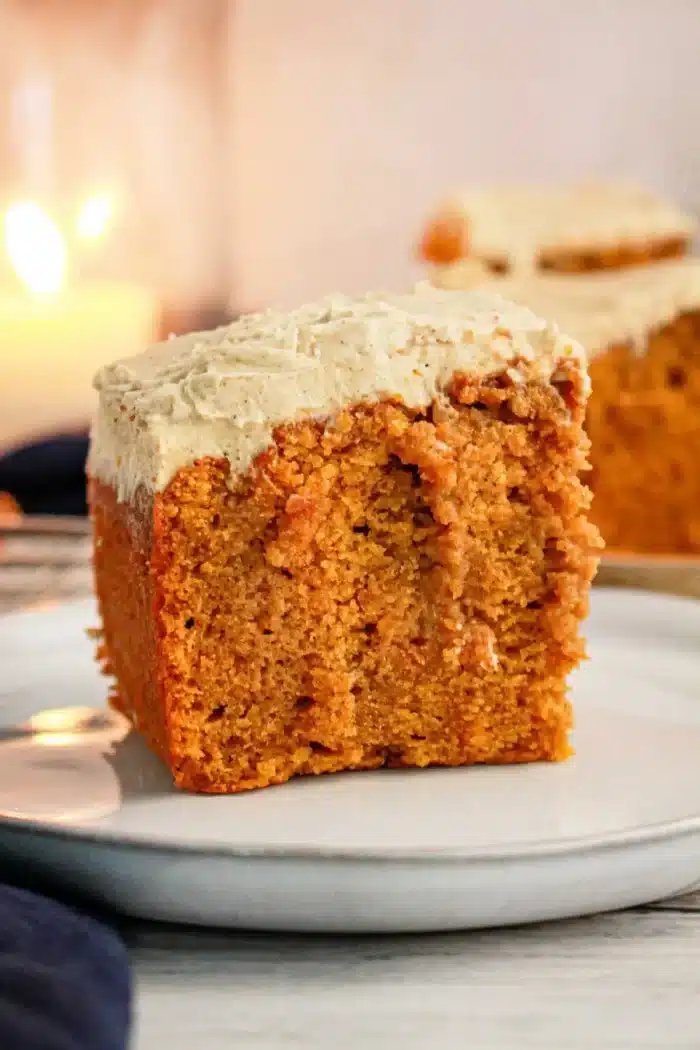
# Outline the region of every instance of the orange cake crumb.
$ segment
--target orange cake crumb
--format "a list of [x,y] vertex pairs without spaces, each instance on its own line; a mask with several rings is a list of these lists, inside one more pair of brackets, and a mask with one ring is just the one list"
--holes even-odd
[[700,554],[700,426],[700,309],[682,313],[669,323],[649,331],[642,355],[624,341],[616,343],[591,361],[592,393],[586,425],[592,442],[590,485],[595,493],[592,514],[610,548],[626,552],[665,554]]
[[21,510],[18,503],[10,493],[0,491],[0,517],[7,518],[17,518],[21,517]]

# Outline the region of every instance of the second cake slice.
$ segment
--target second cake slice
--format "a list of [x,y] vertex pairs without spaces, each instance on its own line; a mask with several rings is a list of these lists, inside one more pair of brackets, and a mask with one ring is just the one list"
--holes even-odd
[[519,274],[540,271],[576,274],[604,270],[614,270],[687,254],[697,224],[677,208],[638,187],[616,184],[556,186],[552,187],[495,187],[487,189],[467,189],[440,205],[424,230],[421,245],[421,257],[438,268],[469,259],[498,274]]

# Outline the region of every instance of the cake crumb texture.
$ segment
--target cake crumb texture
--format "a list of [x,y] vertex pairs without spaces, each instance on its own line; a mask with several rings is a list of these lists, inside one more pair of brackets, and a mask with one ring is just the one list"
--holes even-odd
[[124,501],[109,481],[92,476],[90,494],[95,536],[95,582],[104,626],[101,659],[115,682],[114,702],[136,725],[185,790],[220,793],[277,785],[296,775],[381,767],[510,763],[567,758],[571,717],[565,677],[584,655],[579,631],[600,542],[586,515],[590,494],[580,478],[588,443],[582,429],[586,393],[579,363],[569,360],[553,379],[515,383],[504,374],[485,378],[456,374],[445,397],[417,409],[391,399],[347,407],[332,420],[305,419],[275,428],[273,442],[243,474],[233,476],[226,457],[205,457],[180,469],[161,492],[142,488]]

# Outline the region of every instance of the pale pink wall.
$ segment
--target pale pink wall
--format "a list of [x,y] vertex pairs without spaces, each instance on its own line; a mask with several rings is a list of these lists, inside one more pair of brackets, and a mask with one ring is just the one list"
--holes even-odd
[[[97,269],[147,282],[171,302],[185,307],[203,298],[221,295],[227,246],[219,200],[230,183],[220,155],[228,100],[223,73],[230,60],[223,37],[235,0],[72,0],[68,3],[28,3],[24,0],[0,0],[0,217],[9,204],[29,197],[48,211],[69,237],[72,219],[81,203],[95,193],[111,193],[116,205],[113,225],[97,251],[88,253],[71,244],[72,273]],[[0,228],[0,286],[13,279],[5,260]]]
[[553,179],[601,174],[631,176],[695,206],[700,204],[700,0],[394,0],[238,0],[232,43],[235,121],[233,178],[236,299],[241,307],[287,303],[339,287],[349,290],[405,283],[415,275],[410,260],[411,241],[426,207],[447,188],[463,181]]

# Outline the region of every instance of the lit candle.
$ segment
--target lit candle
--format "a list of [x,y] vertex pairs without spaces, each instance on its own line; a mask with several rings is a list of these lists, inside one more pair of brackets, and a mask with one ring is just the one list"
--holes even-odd
[[[0,289],[0,449],[52,432],[85,426],[90,420],[96,403],[91,380],[98,367],[117,358],[139,352],[156,337],[159,318],[156,300],[145,288],[124,282],[86,282],[72,284],[66,281],[67,253],[64,237],[50,218],[36,204],[26,203],[13,205],[5,215],[5,244],[10,262],[24,286],[24,290]],[[84,238],[97,237],[105,227],[108,208],[96,198],[85,205],[78,219],[78,234]]]

